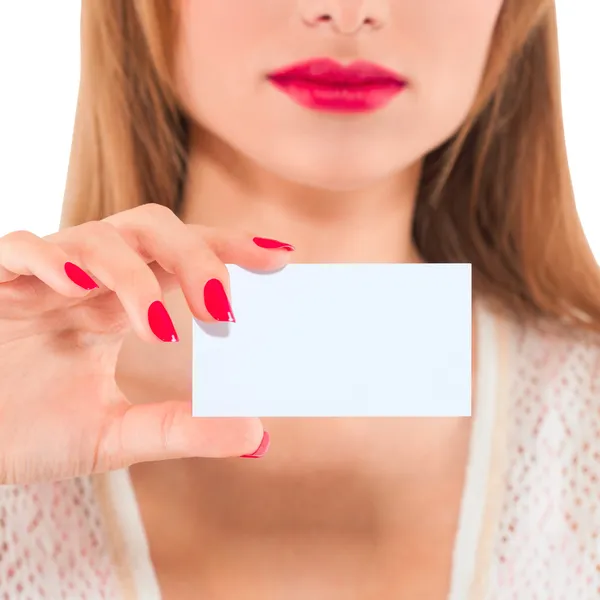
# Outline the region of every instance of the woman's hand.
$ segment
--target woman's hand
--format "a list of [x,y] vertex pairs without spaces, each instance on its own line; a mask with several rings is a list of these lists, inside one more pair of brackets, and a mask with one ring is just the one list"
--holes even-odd
[[164,290],[179,285],[194,316],[203,321],[233,320],[228,298],[228,275],[225,262],[257,270],[275,270],[287,264],[290,246],[278,248],[267,240],[182,223],[169,209],[156,205],[146,205],[97,221],[69,228],[42,239],[27,232],[13,232],[0,239],[0,484],[15,484],[61,479],[125,467],[137,462],[184,457],[223,457],[250,454],[260,445],[264,433],[259,419],[192,419],[190,402],[175,401],[133,405],[124,396],[115,383],[116,363],[124,337],[131,329],[147,343],[170,343],[178,338],[162,300]]

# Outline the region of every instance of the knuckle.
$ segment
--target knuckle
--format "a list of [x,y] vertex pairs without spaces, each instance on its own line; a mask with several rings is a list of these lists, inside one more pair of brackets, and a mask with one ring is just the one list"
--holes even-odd
[[0,247],[8,247],[14,245],[20,245],[26,243],[36,242],[39,238],[34,234],[28,231],[22,230],[16,230],[18,231],[13,231],[6,234],[0,238]]
[[228,245],[230,236],[224,230],[215,228],[203,227],[195,227],[190,231],[196,236],[202,240],[205,245],[218,254],[222,249]]
[[213,255],[209,247],[204,240],[204,239],[190,235],[183,235],[180,239],[177,245],[177,252],[182,262],[188,260],[197,264],[199,258],[204,261],[208,261],[212,259]]
[[[43,286],[32,277],[21,277],[11,281],[8,285],[0,285],[0,319],[7,319],[15,322],[24,319],[31,319],[33,315],[42,319],[44,318],[42,314],[45,310],[47,304],[44,293]],[[37,322],[41,325],[41,320]]]
[[32,305],[42,305],[43,299],[42,286],[37,282],[35,278],[27,277],[21,277],[13,282],[6,289],[7,294],[17,305],[21,305],[28,308]]
[[219,278],[223,281],[228,281],[229,277],[229,273],[224,263],[200,240],[196,240],[184,245],[179,252],[179,263],[183,269],[189,273],[195,273],[200,270],[207,274],[207,276]]
[[227,287],[229,286],[230,282],[230,277],[229,272],[227,268],[224,264],[217,260],[215,263],[210,263],[207,270],[208,278],[216,278]]
[[86,222],[76,228],[78,234],[86,240],[90,238],[92,239],[100,237],[115,236],[116,230],[113,225],[105,220],[99,220]]
[[85,255],[98,251],[103,247],[115,242],[119,235],[115,227],[111,224],[104,221],[91,221],[77,227],[72,242],[79,252]]
[[45,251],[50,261],[54,262],[61,265],[68,260],[68,253],[60,246],[51,242],[47,242]]
[[139,294],[142,291],[151,295],[158,295],[160,288],[157,279],[149,267],[142,263],[139,265],[133,265],[127,268],[120,274],[116,277],[116,284],[117,288],[125,289]]
[[84,250],[95,248],[102,243],[106,243],[106,240],[114,235],[115,231],[114,227],[110,224],[104,221],[89,221],[72,229],[69,241]]
[[214,254],[206,242],[201,236],[195,235],[190,231],[184,230],[179,238],[173,242],[171,251],[173,259],[174,267],[179,268],[197,270],[200,264],[203,267],[212,261],[218,262],[218,258]]
[[159,431],[160,447],[161,451],[168,451],[172,443],[172,438],[179,416],[176,408],[173,406],[163,412],[164,413],[160,416],[159,425]]
[[260,250],[253,244],[248,244],[248,240],[252,240],[252,234],[241,231],[219,228],[210,228],[203,231],[202,237],[212,252],[221,260],[234,263],[238,262],[243,256],[252,256],[253,251]]
[[175,215],[171,209],[163,205],[156,203],[148,203],[143,205],[139,208],[152,217],[158,219],[172,219]]
[[100,430],[87,435],[81,444],[82,450],[80,454],[87,457],[86,472],[92,473],[119,468],[121,465],[117,458],[125,453],[125,442],[123,426],[126,415],[131,406],[119,403],[112,407],[101,421]]

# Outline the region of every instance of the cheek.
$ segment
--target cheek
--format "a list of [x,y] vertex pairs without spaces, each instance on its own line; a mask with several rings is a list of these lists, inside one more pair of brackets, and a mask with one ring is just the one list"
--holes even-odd
[[460,125],[470,109],[476,96],[485,69],[491,40],[502,2],[498,0],[456,0],[449,2],[430,0],[422,9],[421,21],[415,29],[420,32],[416,41],[418,49],[415,53],[416,76],[415,93],[418,99],[416,109],[428,122],[431,130],[439,127],[440,142],[454,132]]
[[202,119],[205,106],[210,113],[226,111],[231,104],[236,105],[248,94],[249,86],[255,84],[260,66],[251,62],[272,24],[266,0],[254,0],[248,3],[237,0],[181,0],[179,34],[176,56],[176,75],[178,89],[183,102],[195,118]]

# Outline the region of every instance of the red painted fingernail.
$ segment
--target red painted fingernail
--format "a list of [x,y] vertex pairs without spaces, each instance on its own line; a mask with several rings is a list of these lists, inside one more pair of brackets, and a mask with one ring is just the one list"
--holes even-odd
[[232,311],[231,306],[223,285],[218,279],[211,279],[206,284],[204,288],[204,297],[207,310],[214,319],[221,322],[235,322],[235,318]]
[[177,333],[170,317],[163,303],[159,301],[155,301],[150,305],[148,312],[148,319],[151,330],[157,338],[164,342],[178,342],[179,340]]
[[256,245],[262,248],[269,249],[277,249],[289,251],[294,251],[295,247],[290,244],[267,238],[255,237],[253,241]]
[[95,281],[82,269],[76,265],[68,261],[64,266],[65,273],[69,278],[73,282],[80,287],[88,291],[99,287]]
[[251,454],[242,455],[241,459],[242,458],[260,458],[264,456],[267,452],[269,448],[270,442],[270,437],[268,432],[264,431],[262,440],[259,446],[256,451]]

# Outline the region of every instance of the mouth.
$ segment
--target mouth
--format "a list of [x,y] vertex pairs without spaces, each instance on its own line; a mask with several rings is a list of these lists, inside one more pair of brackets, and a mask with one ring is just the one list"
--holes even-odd
[[407,80],[394,72],[369,62],[357,62],[344,66],[330,59],[316,59],[289,66],[269,74],[267,78],[274,86],[300,105],[313,110],[331,112],[354,113],[369,112],[381,109],[406,88]]

